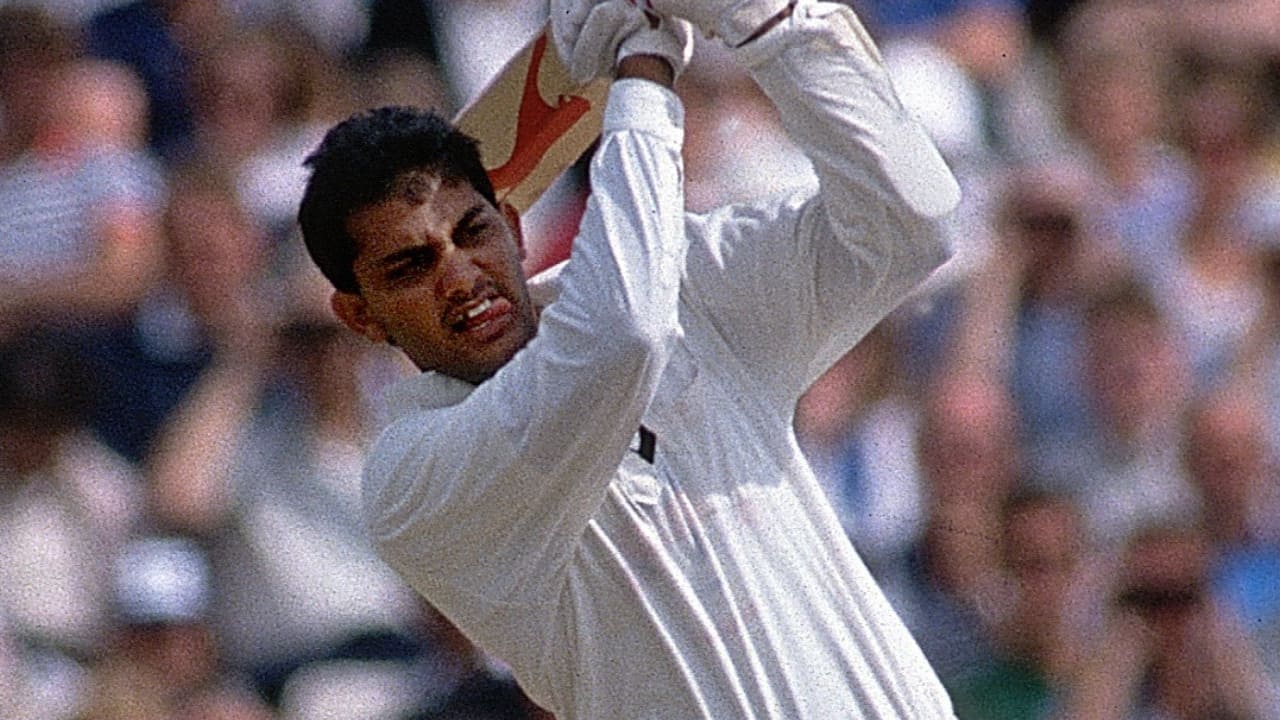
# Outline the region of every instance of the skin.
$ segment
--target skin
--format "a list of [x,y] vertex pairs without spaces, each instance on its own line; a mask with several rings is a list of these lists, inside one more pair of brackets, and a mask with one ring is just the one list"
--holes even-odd
[[490,377],[535,335],[537,319],[521,267],[523,244],[518,214],[510,205],[493,206],[468,184],[420,174],[413,189],[357,211],[348,219],[348,230],[360,248],[354,266],[360,293],[334,292],[331,302],[336,315],[350,328],[374,342],[396,344],[421,370],[433,370],[477,384]]
[[[356,211],[347,219],[347,229],[358,245],[353,269],[360,289],[355,293],[336,291],[331,295],[331,307],[344,324],[370,341],[398,346],[419,369],[435,371],[476,384],[490,378],[533,338],[537,329],[537,310],[530,298],[521,263],[525,255],[519,213],[509,204],[493,205],[468,184],[420,172],[405,177],[387,198]],[[670,65],[659,56],[638,55],[624,58],[617,67],[617,78],[640,78],[671,88],[675,77]]]

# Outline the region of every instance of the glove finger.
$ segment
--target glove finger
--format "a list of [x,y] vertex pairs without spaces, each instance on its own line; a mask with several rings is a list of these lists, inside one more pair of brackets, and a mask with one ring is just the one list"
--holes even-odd
[[694,37],[692,25],[688,21],[671,17],[662,18],[659,27],[642,29],[624,38],[618,53],[619,57],[637,54],[646,54],[657,55],[666,59],[670,64],[676,76],[680,75],[691,60],[694,47]]
[[549,15],[552,32],[552,37],[559,55],[568,65],[571,61],[584,23],[590,11],[596,3],[595,0],[551,0]]
[[579,34],[570,65],[571,73],[576,81],[585,82],[597,76],[611,75],[620,43],[637,29],[647,24],[642,14],[624,3],[606,2],[595,6],[587,16]]

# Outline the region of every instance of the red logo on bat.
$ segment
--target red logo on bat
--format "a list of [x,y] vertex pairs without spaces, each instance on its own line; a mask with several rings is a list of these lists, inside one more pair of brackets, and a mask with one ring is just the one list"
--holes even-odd
[[489,171],[489,176],[496,192],[515,187],[531,174],[554,143],[590,110],[591,104],[586,98],[572,95],[558,97],[554,106],[545,103],[538,89],[538,80],[548,37],[544,34],[535,44],[525,81],[516,123],[516,138],[511,156],[504,164]]

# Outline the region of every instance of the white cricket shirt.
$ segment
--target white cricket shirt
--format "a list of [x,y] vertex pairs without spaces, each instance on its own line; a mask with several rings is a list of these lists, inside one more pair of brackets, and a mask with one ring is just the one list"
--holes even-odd
[[[536,337],[493,377],[478,386],[429,372],[407,380],[394,392],[393,420],[376,443],[366,470],[365,497],[370,529],[385,559],[481,647],[508,662],[525,691],[563,720],[952,718],[948,697],[920,651],[854,552],[800,452],[791,429],[794,403],[807,386],[948,256],[935,224],[959,199],[954,180],[923,131],[902,111],[866,34],[844,6],[803,2],[791,19],[739,53],[813,163],[822,188],[815,195],[692,216],[683,213],[682,107],[674,93],[642,80],[617,81],[608,100],[604,134],[592,166],[593,193],[569,262],[531,284],[545,305]],[[631,449],[641,423],[658,436],[653,464]]]

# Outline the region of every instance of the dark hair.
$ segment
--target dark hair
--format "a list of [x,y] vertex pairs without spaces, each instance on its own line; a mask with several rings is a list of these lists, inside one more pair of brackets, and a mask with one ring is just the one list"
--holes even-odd
[[1085,316],[1088,327],[1097,327],[1102,323],[1115,318],[1126,318],[1135,319],[1150,323],[1164,323],[1164,314],[1148,287],[1135,277],[1130,275],[1120,278],[1115,282],[1097,290],[1088,297],[1085,306]]
[[999,514],[1002,524],[1007,526],[1014,517],[1029,510],[1043,508],[1062,508],[1078,515],[1079,511],[1078,503],[1075,497],[1065,492],[1038,487],[1033,480],[1023,478],[1015,489],[1002,499],[999,509]]
[[396,191],[398,181],[420,171],[446,179],[466,182],[496,207],[496,197],[480,157],[477,142],[435,112],[410,107],[392,106],[359,112],[331,128],[318,148],[303,163],[312,170],[299,210],[299,222],[307,251],[324,276],[341,292],[359,292],[352,267],[357,253],[356,241],[348,235],[346,222],[354,212],[381,201]]
[[0,346],[0,424],[19,425],[27,424],[51,429],[60,432],[87,424],[98,389],[80,343],[74,336],[49,328],[36,328]]

